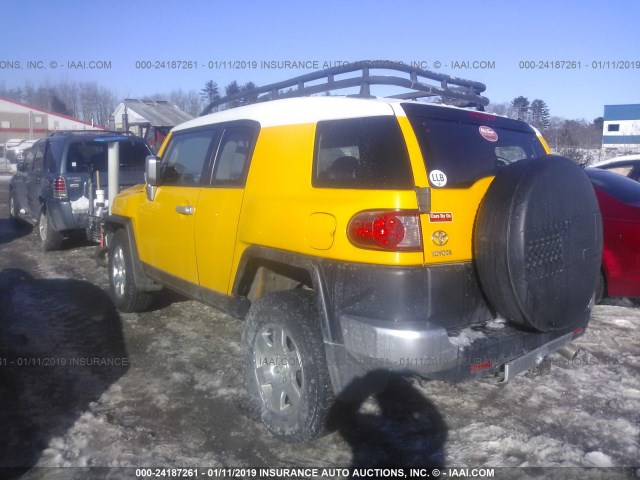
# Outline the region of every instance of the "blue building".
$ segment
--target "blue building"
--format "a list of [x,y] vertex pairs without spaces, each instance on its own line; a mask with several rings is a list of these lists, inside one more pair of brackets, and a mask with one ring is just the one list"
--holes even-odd
[[605,152],[618,152],[621,154],[625,152],[631,153],[636,152],[640,152],[640,104],[628,104],[624,105],[604,105],[604,115],[602,147]]

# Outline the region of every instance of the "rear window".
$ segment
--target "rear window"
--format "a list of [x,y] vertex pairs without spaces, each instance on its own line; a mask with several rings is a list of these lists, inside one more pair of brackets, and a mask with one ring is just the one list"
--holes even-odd
[[419,143],[428,170],[431,185],[435,187],[462,188],[470,186],[481,178],[496,175],[500,169],[509,164],[517,161],[547,155],[543,147],[532,129],[522,122],[495,117],[477,112],[451,109],[451,112],[439,112],[445,109],[438,107],[432,107],[428,109],[408,109],[408,115]]
[[377,189],[413,189],[413,179],[407,151],[401,131],[395,117],[391,116],[383,116],[325,121],[318,122],[316,136],[313,186],[331,188]]
[[[107,171],[108,153],[108,145],[107,141],[83,141],[70,143],[68,150],[66,164],[66,171],[72,173],[94,171]],[[119,147],[120,169],[123,171],[137,171],[144,170],[146,157],[151,154],[149,149],[146,144],[140,141],[119,141]]]

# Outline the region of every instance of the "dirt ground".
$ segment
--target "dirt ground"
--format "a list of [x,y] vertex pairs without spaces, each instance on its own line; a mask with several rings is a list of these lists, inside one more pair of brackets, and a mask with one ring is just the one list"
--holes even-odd
[[[43,253],[30,228],[14,228],[8,217],[8,180],[0,179],[0,467],[23,467],[11,475],[26,478],[86,478],[86,470],[50,467],[309,467],[328,468],[402,466],[446,469],[453,467],[492,467],[512,479],[515,473],[501,467],[518,467],[522,476],[540,477],[532,467],[556,467],[544,474],[561,478],[589,478],[603,470],[561,469],[557,467],[626,467],[606,470],[607,478],[632,478],[640,461],[640,310],[625,299],[596,307],[589,330],[577,343],[584,351],[573,365],[555,354],[551,374],[533,379],[522,375],[503,387],[483,380],[456,385],[411,378],[397,378],[387,392],[334,416],[334,432],[309,444],[289,445],[275,439],[246,413],[240,362],[241,322],[214,309],[171,293],[164,293],[152,311],[140,314],[117,313],[108,294],[106,269],[97,266],[92,257],[94,247],[79,239],[69,239],[60,252]],[[110,478],[122,478],[106,469],[95,474]]]

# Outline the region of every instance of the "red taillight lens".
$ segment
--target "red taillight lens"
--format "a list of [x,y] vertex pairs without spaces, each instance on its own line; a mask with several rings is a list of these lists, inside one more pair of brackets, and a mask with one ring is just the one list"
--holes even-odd
[[53,197],[59,199],[67,199],[67,193],[65,181],[63,177],[56,177],[53,183]]
[[349,240],[357,247],[399,251],[419,251],[421,247],[421,230],[418,212],[386,211],[369,211],[356,214],[349,223],[347,231]]

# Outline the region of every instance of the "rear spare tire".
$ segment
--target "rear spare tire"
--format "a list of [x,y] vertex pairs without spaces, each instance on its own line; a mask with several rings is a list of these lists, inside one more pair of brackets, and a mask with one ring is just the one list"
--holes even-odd
[[512,322],[525,328],[543,332],[571,328],[584,320],[597,285],[601,262],[602,242],[602,224],[597,200],[590,182],[580,166],[564,157],[550,155],[542,158],[519,161],[504,168],[492,182],[478,210],[474,234],[474,255],[482,288],[493,307]]

